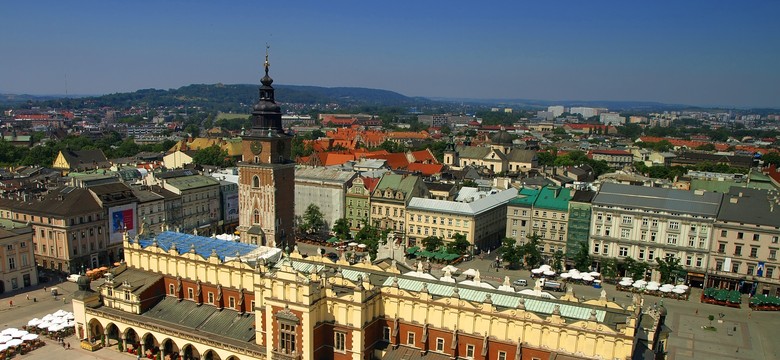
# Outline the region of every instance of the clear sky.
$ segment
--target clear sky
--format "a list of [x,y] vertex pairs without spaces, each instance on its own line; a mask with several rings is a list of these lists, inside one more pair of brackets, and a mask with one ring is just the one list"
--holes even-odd
[[280,84],[371,87],[396,91],[408,96],[566,100],[635,100],[704,105],[780,107],[780,1],[430,1],[424,0],[404,1],[54,1],[5,0],[0,3],[0,92],[38,94],[99,94],[150,88],[170,89],[194,83],[260,83],[265,42],[270,43],[272,76]]

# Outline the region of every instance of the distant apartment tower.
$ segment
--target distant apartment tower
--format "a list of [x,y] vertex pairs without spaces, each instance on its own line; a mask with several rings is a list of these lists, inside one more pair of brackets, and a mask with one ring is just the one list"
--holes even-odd
[[562,106],[549,106],[547,109],[547,111],[552,113],[555,118],[556,116],[556,118],[560,116],[565,112],[565,108]]
[[609,112],[611,113],[602,113],[599,115],[601,123],[607,125],[624,125],[626,120],[625,117],[621,117],[619,113]]
[[459,125],[465,125],[475,119],[470,116],[463,115],[443,114],[435,114],[431,115],[418,115],[418,122],[430,126],[435,127],[439,127],[444,126],[453,127]]
[[570,109],[570,113],[582,115],[585,119],[595,116],[599,114],[599,109],[588,107],[573,107]]

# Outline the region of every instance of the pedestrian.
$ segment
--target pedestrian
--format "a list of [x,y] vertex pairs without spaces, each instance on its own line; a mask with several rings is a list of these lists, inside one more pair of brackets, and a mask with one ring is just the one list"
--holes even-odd
[[9,300],[9,307],[12,307],[13,305],[13,301],[11,300]]
[[70,344],[68,341],[67,346],[67,350],[70,350]]
[[48,291],[47,290],[47,288],[45,285],[43,288],[44,292]]
[[66,349],[66,346],[63,340],[62,345],[63,349]]
[[26,300],[30,301],[28,300],[30,300],[29,294],[26,294]]
[[698,311],[699,313],[698,308],[696,308],[695,313],[697,315],[698,315]]

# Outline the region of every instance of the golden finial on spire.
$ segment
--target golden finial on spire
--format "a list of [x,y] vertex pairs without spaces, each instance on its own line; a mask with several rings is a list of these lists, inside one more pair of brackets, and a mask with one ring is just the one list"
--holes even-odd
[[266,50],[264,66],[266,75],[268,74],[269,69],[270,65],[269,60],[269,51],[270,47],[266,42]]

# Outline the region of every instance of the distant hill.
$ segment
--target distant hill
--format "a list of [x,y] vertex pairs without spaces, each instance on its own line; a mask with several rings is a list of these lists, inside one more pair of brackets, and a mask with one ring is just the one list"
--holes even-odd
[[[199,106],[208,110],[229,111],[245,111],[258,100],[258,85],[244,84],[227,85],[221,84],[194,84],[174,89],[165,90],[155,89],[144,89],[127,93],[117,93],[100,96],[77,98],[26,98],[20,102],[31,100],[44,105],[77,109],[81,108],[105,106],[117,108],[127,108],[133,106],[173,106],[186,105]],[[330,88],[313,86],[283,85],[275,85],[277,102],[313,105],[334,103],[344,106],[380,105],[387,106],[410,106],[431,101],[426,99],[408,97],[392,91],[365,88],[343,87]]]
[[569,107],[583,106],[584,107],[600,107],[607,108],[611,110],[626,111],[630,110],[637,111],[653,111],[693,109],[697,109],[700,107],[682,104],[669,104],[657,102],[643,101],[612,101],[606,100],[602,101],[596,100],[591,101],[575,100],[558,101],[546,100],[520,99],[501,99],[445,98],[432,97],[431,100],[444,101],[453,101],[494,106],[501,106],[527,108],[545,109],[549,106],[558,105]]

